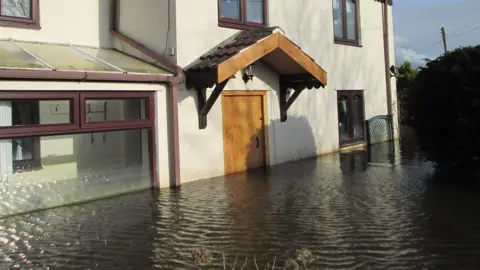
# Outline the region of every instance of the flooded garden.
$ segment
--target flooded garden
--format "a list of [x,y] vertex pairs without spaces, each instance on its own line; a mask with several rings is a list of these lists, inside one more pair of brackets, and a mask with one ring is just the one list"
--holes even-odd
[[237,269],[254,269],[264,269],[267,263],[282,268],[289,259],[298,261],[299,251],[307,254],[311,269],[393,269],[476,268],[480,263],[480,219],[477,214],[480,209],[480,191],[435,181],[432,177],[432,165],[425,162],[411,139],[402,142],[378,144],[368,149],[336,154],[277,166],[266,171],[257,171],[184,184],[180,190],[146,191],[93,202],[4,218],[0,220],[0,269],[77,269],[221,269],[236,262]]

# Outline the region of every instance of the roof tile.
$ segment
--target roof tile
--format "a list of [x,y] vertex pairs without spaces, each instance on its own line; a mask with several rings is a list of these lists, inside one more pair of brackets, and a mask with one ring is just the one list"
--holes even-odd
[[242,50],[254,44],[260,40],[272,34],[273,34],[273,30],[277,27],[269,27],[271,28],[266,28],[246,30],[241,31],[217,45],[215,48],[206,53],[196,60],[188,67],[185,69],[187,72],[196,71],[202,71],[214,68],[221,63],[232,57]]

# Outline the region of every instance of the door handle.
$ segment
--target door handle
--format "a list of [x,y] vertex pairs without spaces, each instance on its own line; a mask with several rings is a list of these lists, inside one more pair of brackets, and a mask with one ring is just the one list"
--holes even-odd
[[256,140],[256,148],[259,148],[259,145],[260,143],[257,135]]

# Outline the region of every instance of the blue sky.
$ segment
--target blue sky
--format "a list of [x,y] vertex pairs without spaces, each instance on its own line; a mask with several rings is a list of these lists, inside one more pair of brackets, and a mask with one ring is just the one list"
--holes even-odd
[[[395,46],[396,59],[397,65],[406,60],[410,61],[416,65],[421,65],[423,62],[422,58],[435,58],[443,53],[443,47],[440,30],[442,26],[446,28],[447,38],[447,45],[449,50],[463,46],[480,45],[480,0],[394,0],[393,14],[394,24]],[[475,30],[471,30],[477,27],[479,27]]]

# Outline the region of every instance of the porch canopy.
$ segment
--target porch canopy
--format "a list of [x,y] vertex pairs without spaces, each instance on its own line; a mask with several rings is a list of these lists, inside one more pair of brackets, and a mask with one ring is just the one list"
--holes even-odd
[[157,82],[166,81],[166,75],[172,75],[171,71],[154,62],[148,62],[143,59],[131,56],[114,49],[99,48],[62,44],[55,44],[47,43],[15,41],[16,40],[0,40],[0,78],[13,79],[40,79],[63,80],[81,80],[120,81]]
[[[262,61],[279,75],[280,90],[281,121],[286,121],[286,112],[293,102],[304,89],[320,88],[327,86],[327,73],[310,57],[295,44],[281,33],[277,27],[266,28],[241,31],[221,43],[185,68],[187,88],[197,90],[199,101],[200,116],[205,118],[228,81],[238,72],[243,70],[258,61]],[[216,86],[210,97],[206,100],[205,88]],[[287,101],[287,88],[296,90]]]

